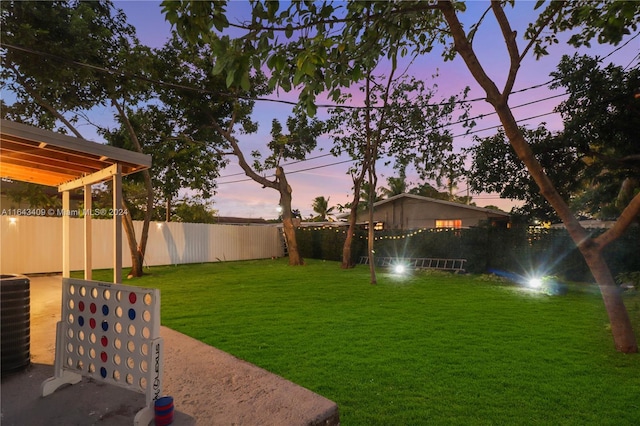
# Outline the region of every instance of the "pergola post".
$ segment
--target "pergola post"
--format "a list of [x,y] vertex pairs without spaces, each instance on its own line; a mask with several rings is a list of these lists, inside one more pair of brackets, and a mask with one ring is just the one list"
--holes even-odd
[[120,164],[116,164],[116,170],[112,177],[113,185],[113,228],[114,256],[114,283],[122,284],[122,168]]
[[71,255],[70,251],[71,247],[70,240],[70,194],[69,190],[62,191],[62,264],[62,276],[66,278],[70,277],[70,261]]
[[[85,191],[85,205],[91,205],[91,185],[108,180],[112,180],[113,188],[113,233],[114,275],[113,282],[121,284],[122,280],[122,169],[121,164],[113,164],[103,170],[63,184],[58,187],[59,191],[63,192],[63,205],[65,204],[64,197],[69,197],[69,190],[83,187]],[[86,232],[88,223],[91,227],[90,211],[87,210],[85,215],[85,279],[87,274],[91,274],[91,235]],[[69,221],[68,208],[69,201],[67,198],[67,207],[64,207],[65,211],[63,218],[63,249],[69,259],[70,255],[68,248],[70,248],[69,237],[69,224],[65,225],[65,220]],[[65,262],[67,277],[69,272],[68,259]]]
[[84,280],[92,280],[92,184],[84,185],[84,263]]

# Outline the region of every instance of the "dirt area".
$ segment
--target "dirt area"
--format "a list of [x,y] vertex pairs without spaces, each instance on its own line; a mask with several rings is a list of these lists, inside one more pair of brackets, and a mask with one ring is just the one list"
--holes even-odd
[[[291,382],[173,330],[162,326],[161,335],[164,340],[164,394],[174,397],[175,415],[174,425],[335,425],[339,424],[338,408],[335,403]],[[61,276],[31,277],[31,365],[21,372],[3,376],[0,391],[2,410],[1,425],[8,426],[65,424],[70,425],[131,425],[137,411],[145,406],[145,395],[85,378],[79,384],[66,386],[42,399],[40,388],[43,381],[54,375],[55,329],[61,313]]]

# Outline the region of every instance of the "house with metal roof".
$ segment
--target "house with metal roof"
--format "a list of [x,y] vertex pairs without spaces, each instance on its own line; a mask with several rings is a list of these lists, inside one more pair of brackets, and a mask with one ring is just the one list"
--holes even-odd
[[[510,215],[505,212],[421,196],[404,193],[375,203],[373,216],[376,229],[395,230],[428,229],[436,228],[457,229],[474,227],[483,224],[500,227],[507,227],[510,221]],[[368,211],[358,212],[357,223],[365,223],[369,221]]]

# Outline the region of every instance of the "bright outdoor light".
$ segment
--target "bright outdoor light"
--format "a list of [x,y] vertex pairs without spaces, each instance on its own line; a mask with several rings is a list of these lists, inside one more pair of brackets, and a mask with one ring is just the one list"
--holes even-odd
[[400,264],[399,264],[394,267],[394,272],[398,274],[402,274],[404,273],[406,269],[404,265]]
[[539,278],[536,277],[534,278],[529,279],[528,284],[529,287],[536,289],[541,287],[542,285],[542,280]]

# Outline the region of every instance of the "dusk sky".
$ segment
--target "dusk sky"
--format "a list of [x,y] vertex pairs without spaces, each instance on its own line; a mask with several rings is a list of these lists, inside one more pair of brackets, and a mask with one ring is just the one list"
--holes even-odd
[[[321,157],[284,167],[293,190],[293,208],[300,210],[305,219],[314,213],[311,205],[316,196],[330,197],[330,205],[344,204],[351,200],[351,179],[346,173],[349,164],[340,162],[347,159],[321,155],[328,153],[332,143],[328,137],[322,137],[318,146],[325,149],[312,153],[310,157]],[[270,219],[277,217],[278,193],[270,188],[264,189],[257,183],[248,179],[232,159],[231,163],[221,174],[213,206],[221,216],[238,216]],[[437,52],[430,56],[418,59],[408,71],[418,77],[428,77],[439,71],[437,98],[444,98],[461,91],[466,85],[471,87],[469,99],[481,98],[483,94],[460,59],[445,63]],[[116,7],[123,9],[130,23],[135,26],[141,43],[151,47],[160,48],[169,37],[171,29],[161,12],[158,1],[115,1]],[[508,64],[506,51],[497,25],[489,14],[473,42],[481,61],[499,87],[503,85]],[[516,91],[545,83],[550,80],[549,73],[553,71],[563,54],[573,54],[576,50],[562,44],[561,38],[561,44],[550,47],[550,55],[538,61],[531,54],[522,64],[514,89]],[[253,117],[260,125],[258,133],[239,138],[247,153],[266,144],[270,137],[271,123],[274,118],[284,124],[291,111],[291,106],[270,102],[257,102]],[[640,37],[631,40],[633,33],[616,46],[594,44],[591,49],[582,49],[577,52],[606,58],[605,62],[631,67],[637,67],[640,48]],[[533,9],[535,1],[518,1],[515,9],[506,7],[512,26],[517,31],[520,46],[525,45],[522,38],[529,21],[536,15]],[[564,97],[558,97],[514,110],[515,117],[520,120],[549,113]],[[512,94],[509,101],[512,107],[563,93],[543,87]],[[495,205],[508,212],[515,202],[500,199],[496,194],[471,194],[477,206]],[[561,130],[561,123],[558,114],[550,114],[536,119],[521,121],[521,125],[533,127],[544,121],[550,130]],[[477,132],[500,124],[494,114],[477,121],[474,135],[482,137],[494,135],[496,129]],[[469,3],[467,12],[462,16],[470,22],[477,19],[489,3],[477,1]],[[241,20],[248,9],[247,2],[233,2],[230,6],[229,20]],[[493,108],[484,101],[472,102],[472,116],[491,113]],[[457,150],[471,144],[473,136],[458,136],[453,140]],[[379,185],[386,186],[386,177],[395,176],[394,172],[380,167]],[[466,195],[466,181],[457,183],[456,194]],[[407,180],[414,185],[422,182],[409,170]],[[295,101],[295,94],[281,94],[281,98]],[[453,127],[453,135],[462,135],[463,129]],[[327,116],[326,110],[319,109],[320,119]]]

